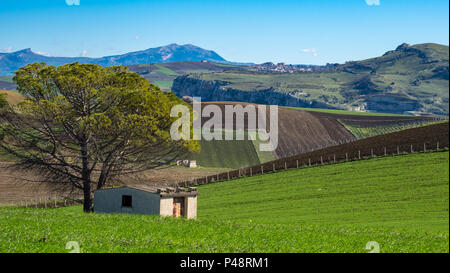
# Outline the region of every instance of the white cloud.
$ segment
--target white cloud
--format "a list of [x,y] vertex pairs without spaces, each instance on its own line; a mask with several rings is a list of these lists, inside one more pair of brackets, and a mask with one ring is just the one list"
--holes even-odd
[[51,57],[52,55],[50,53],[39,51],[35,52],[40,55],[47,56],[47,57]]
[[6,53],[10,53],[14,51],[13,50],[12,46],[10,46],[6,48],[2,48],[1,51]]
[[318,55],[318,53],[316,49],[314,48],[310,48],[308,49],[303,49],[302,52],[305,53],[310,53],[315,57],[319,56]]
[[80,57],[86,57],[88,52],[87,50],[83,50],[80,55]]
[[365,0],[366,4],[370,6],[380,6],[381,2],[380,4],[380,0]]

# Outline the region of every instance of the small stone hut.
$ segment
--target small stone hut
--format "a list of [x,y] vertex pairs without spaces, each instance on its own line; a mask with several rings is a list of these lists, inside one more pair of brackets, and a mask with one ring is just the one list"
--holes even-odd
[[100,213],[121,213],[144,214],[154,214],[164,216],[185,217],[189,219],[195,219],[197,216],[197,199],[198,193],[195,188],[159,188],[143,185],[137,186],[127,186],[116,188],[102,189],[94,192],[94,211]]

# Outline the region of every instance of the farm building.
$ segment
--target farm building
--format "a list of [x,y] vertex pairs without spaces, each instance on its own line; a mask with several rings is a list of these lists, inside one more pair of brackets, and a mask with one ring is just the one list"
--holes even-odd
[[197,197],[198,193],[195,188],[188,188],[187,190],[183,188],[159,188],[143,185],[137,186],[126,186],[118,188],[103,189],[95,191],[94,196],[94,211],[101,213],[121,213],[144,214],[154,214],[164,216],[185,217],[189,219],[197,218]]

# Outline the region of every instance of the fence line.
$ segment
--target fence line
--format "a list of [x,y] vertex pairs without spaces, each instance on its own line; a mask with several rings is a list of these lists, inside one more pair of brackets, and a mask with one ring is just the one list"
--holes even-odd
[[448,145],[442,148],[442,144],[447,142],[440,140],[434,143],[426,142],[419,144],[420,143],[397,145],[378,145],[365,149],[358,148],[353,150],[345,151],[336,151],[332,153],[327,153],[326,150],[336,150],[337,146],[327,148],[307,153],[292,157],[277,160],[250,167],[243,168],[213,175],[186,181],[178,182],[177,185],[181,187],[188,187],[228,181],[242,177],[248,177],[287,170],[291,169],[306,168],[328,164],[335,164],[345,162],[357,161],[371,158],[393,156],[398,155],[433,151],[448,150]]
[[31,199],[16,201],[8,202],[0,204],[2,208],[3,207],[8,207],[31,208],[54,208],[71,206],[81,204],[83,203],[83,199],[79,197],[71,199],[43,199],[39,198]]

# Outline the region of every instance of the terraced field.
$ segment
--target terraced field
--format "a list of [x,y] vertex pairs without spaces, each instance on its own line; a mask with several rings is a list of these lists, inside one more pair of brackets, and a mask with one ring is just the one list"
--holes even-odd
[[[430,118],[422,117],[403,116],[384,114],[376,114],[372,115],[366,114],[360,115],[357,113],[318,111],[306,111],[298,109],[282,108],[280,107],[278,113],[278,147],[273,154],[259,154],[258,143],[254,143],[259,160],[262,163],[276,159],[283,158],[355,141],[361,136],[349,129],[355,127],[381,127],[392,128],[392,130],[379,133],[385,133],[397,131],[393,129],[405,129],[419,125],[426,124],[434,120]],[[227,150],[222,150],[220,161],[209,159],[202,161],[205,166],[217,167],[217,163],[211,164],[208,162],[236,162],[233,154],[227,151],[238,151],[244,149],[243,144],[238,142],[231,142],[242,147],[231,147]],[[234,106],[241,105],[245,107],[252,104],[236,102],[205,102],[201,106],[215,105],[219,106],[222,112],[225,113],[225,106],[228,105]],[[214,148],[216,142],[208,143],[202,141],[203,156],[199,157],[200,159],[206,155],[220,150],[221,148]],[[249,167],[248,163],[257,161],[252,160],[248,161],[245,157],[238,157],[237,164],[226,164],[221,167],[236,168],[239,164],[239,167]],[[239,124],[247,130],[254,129],[249,127],[248,120],[238,121],[234,117],[234,124]],[[210,118],[203,118],[202,123],[206,122]],[[251,148],[247,153],[252,154],[254,153]],[[225,124],[224,116],[221,124]],[[246,146],[250,149],[250,144]],[[217,145],[221,145],[219,141]]]
[[353,126],[347,125],[343,123],[344,127],[348,129],[357,139],[362,139],[375,136],[380,135],[397,132],[408,129],[420,127],[428,124],[430,122],[424,121],[426,122],[412,122],[404,124],[399,123],[399,124],[380,126],[365,127],[357,126]]

